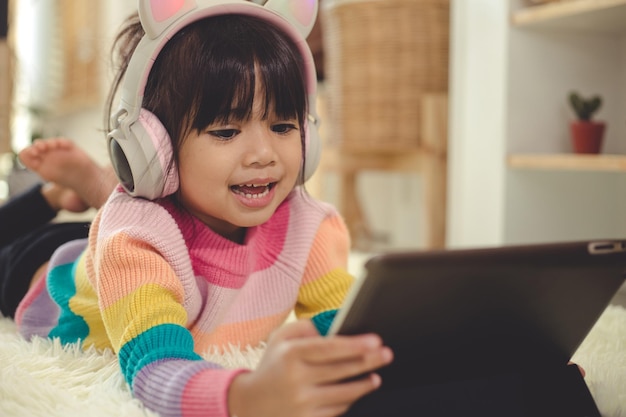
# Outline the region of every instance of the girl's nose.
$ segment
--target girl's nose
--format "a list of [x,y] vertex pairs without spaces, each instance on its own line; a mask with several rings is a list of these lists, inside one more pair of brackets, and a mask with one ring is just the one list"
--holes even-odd
[[255,165],[262,166],[272,165],[276,160],[276,154],[274,150],[274,145],[271,133],[267,128],[261,128],[259,129],[255,129],[249,140],[247,153],[246,156],[246,165],[251,166]]

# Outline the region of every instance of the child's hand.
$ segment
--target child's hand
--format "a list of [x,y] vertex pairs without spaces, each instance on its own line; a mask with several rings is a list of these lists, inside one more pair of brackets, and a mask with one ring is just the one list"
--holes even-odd
[[[380,377],[372,371],[391,362],[392,354],[390,349],[383,346],[379,337],[374,335],[321,337],[310,320],[302,320],[282,327],[270,338],[265,354],[255,371],[238,375],[230,386],[228,403],[231,416],[246,417],[334,417],[345,413],[351,404],[359,398],[379,387],[381,383]],[[363,374],[368,375],[356,380],[344,381]]]

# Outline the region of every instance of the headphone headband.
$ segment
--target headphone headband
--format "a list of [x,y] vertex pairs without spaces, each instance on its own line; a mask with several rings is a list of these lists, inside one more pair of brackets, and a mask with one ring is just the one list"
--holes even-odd
[[[195,21],[212,16],[235,14],[255,16],[267,21],[278,27],[293,40],[302,56],[305,71],[307,95],[314,99],[316,95],[317,78],[312,54],[305,40],[312,28],[317,14],[317,0],[270,0],[263,6],[244,0],[195,0],[171,1],[155,0],[149,1],[139,0],[139,16],[146,35],[139,42],[129,62],[122,86],[120,108],[111,118],[111,125],[116,126],[121,117],[130,121],[137,120],[142,104],[146,82],[156,58],[167,42],[179,31]],[[281,9],[300,10],[301,17],[291,19],[279,13]],[[315,103],[309,102],[309,112],[316,120]],[[174,10],[166,5],[170,3],[177,3],[179,8]],[[165,18],[167,10],[173,14]],[[301,10],[308,10],[309,17]],[[152,8],[156,4],[160,8]]]

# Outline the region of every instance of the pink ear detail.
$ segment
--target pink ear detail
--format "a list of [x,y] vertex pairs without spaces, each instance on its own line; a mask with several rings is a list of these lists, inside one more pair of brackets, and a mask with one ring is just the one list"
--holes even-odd
[[315,23],[311,20],[315,17],[315,5],[317,0],[289,0],[289,11],[303,26],[307,27]]
[[185,0],[150,0],[151,9],[153,18],[156,22],[161,22],[169,18],[174,15],[184,6]]

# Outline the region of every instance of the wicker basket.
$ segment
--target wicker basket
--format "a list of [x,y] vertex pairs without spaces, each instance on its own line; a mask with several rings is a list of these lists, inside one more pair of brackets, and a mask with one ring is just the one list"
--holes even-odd
[[448,83],[449,29],[449,0],[326,0],[322,5],[321,16],[323,20],[327,98],[327,142],[346,150],[361,151],[399,152],[419,148],[420,114],[420,97],[425,92],[447,92]]

